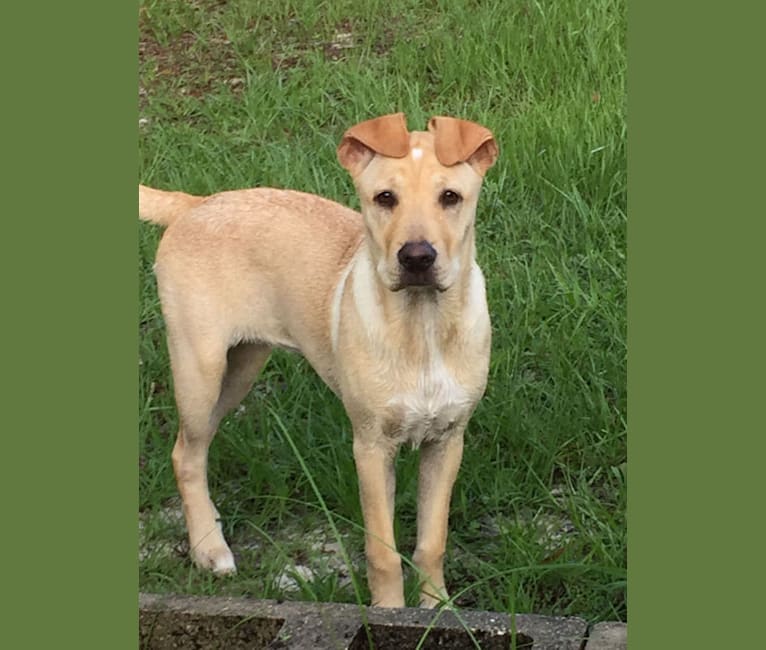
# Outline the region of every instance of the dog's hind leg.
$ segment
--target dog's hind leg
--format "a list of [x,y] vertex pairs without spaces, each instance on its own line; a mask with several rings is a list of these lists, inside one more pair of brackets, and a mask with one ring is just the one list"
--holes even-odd
[[257,343],[242,343],[229,349],[227,353],[227,367],[222,383],[218,402],[216,406],[216,417],[220,419],[228,412],[239,404],[250,391],[255,379],[270,355],[271,347],[265,344]]
[[168,338],[180,424],[177,440],[172,455],[173,465],[186,519],[192,557],[196,564],[220,574],[232,573],[236,570],[233,556],[222,534],[218,513],[210,499],[207,478],[207,465],[208,449],[221,418],[243,398],[268,356],[269,347],[247,344],[229,351],[221,345],[192,345],[177,334]]

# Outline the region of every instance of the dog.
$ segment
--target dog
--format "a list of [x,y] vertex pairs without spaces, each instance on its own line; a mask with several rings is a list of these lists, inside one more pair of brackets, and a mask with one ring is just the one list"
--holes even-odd
[[491,333],[484,278],[475,258],[475,212],[484,175],[497,159],[499,150],[491,131],[475,123],[450,117],[431,117],[427,131],[408,131],[404,114],[399,113],[365,121],[347,130],[337,149],[338,162],[350,173],[360,200],[362,214],[321,197],[296,191],[264,188],[229,191],[205,197],[139,186],[139,218],[166,227],[156,254],[155,273],[166,330],[180,428],[171,458],[183,506],[193,562],[220,575],[236,571],[234,559],[221,531],[218,513],[209,495],[206,472],[208,448],[222,417],[245,397],[273,347],[299,351],[341,400],[353,427],[353,449],[364,521],[367,574],[373,606],[404,607],[402,565],[394,540],[395,455],[404,442],[420,448],[416,550],[412,559],[420,578],[420,606],[433,607],[448,599],[443,570],[451,493],[461,460],[465,427],[487,386]]

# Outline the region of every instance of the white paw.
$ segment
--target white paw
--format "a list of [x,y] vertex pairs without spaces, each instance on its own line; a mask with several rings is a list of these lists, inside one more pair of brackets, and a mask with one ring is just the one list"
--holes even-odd
[[227,575],[236,573],[236,567],[233,555],[228,547],[225,545],[212,548],[204,548],[198,547],[192,551],[192,558],[195,564],[201,568],[212,571],[215,575]]
[[216,559],[214,566],[212,568],[213,573],[217,575],[230,575],[236,573],[236,565],[232,553],[227,549],[228,553],[228,557],[223,557]]

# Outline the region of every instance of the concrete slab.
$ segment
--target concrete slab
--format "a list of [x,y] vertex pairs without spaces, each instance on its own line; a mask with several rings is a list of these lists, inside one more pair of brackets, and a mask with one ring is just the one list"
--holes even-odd
[[602,622],[595,625],[591,628],[585,650],[627,650],[627,624],[615,622]]
[[517,615],[512,619],[508,614],[468,610],[438,611],[415,608],[383,609],[346,604],[283,602],[237,598],[139,594],[140,647],[153,650],[219,648],[225,649],[254,648],[293,650],[325,649],[366,650],[370,648],[404,650],[417,647],[461,650],[465,648],[535,650],[580,650],[586,637],[587,625],[583,619],[572,617],[551,617],[532,615]]

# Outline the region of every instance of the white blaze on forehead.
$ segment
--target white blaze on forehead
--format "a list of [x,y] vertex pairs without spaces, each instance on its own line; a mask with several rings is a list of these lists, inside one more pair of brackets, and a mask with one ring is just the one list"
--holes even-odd
[[421,148],[415,147],[411,149],[411,155],[414,160],[417,160],[421,158],[423,154],[423,150]]

